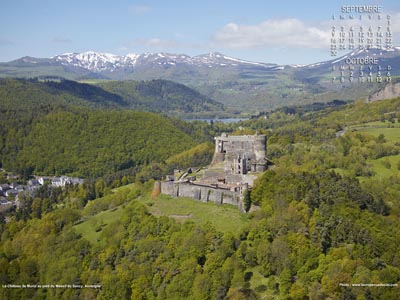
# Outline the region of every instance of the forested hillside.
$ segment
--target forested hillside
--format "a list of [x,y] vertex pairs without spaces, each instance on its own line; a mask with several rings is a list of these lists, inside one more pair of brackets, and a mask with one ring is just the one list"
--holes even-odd
[[[82,109],[97,108],[112,108],[118,106],[121,100],[118,96],[113,96],[109,93],[88,85],[80,85],[80,91],[73,93],[69,92],[68,89],[64,90],[60,87],[64,85],[71,87],[79,84],[67,81],[59,82],[41,82],[35,80],[0,79],[0,165],[10,168],[9,171],[23,171],[14,169],[18,163],[17,157],[24,144],[24,140],[31,130],[34,123],[45,115],[58,111],[76,111],[78,106]],[[86,98],[85,94],[91,96]]]
[[53,82],[40,82],[36,80],[25,80],[5,79],[0,81],[0,101],[1,105],[0,132],[0,165],[6,169],[27,176],[31,174],[56,175],[68,174],[94,178],[122,170],[164,161],[170,156],[189,149],[195,145],[194,138],[200,141],[205,141],[210,137],[193,127],[155,114],[121,109],[128,105],[120,96],[107,92],[96,86],[69,81]]
[[223,105],[206,97],[198,92],[184,85],[165,80],[153,80],[149,81],[107,81],[96,84],[105,90],[115,94],[120,95],[123,99],[129,103],[130,107],[134,109],[148,111],[164,113],[188,113],[221,112],[223,109]]
[[79,106],[95,108],[115,108],[127,105],[121,97],[101,89],[92,85],[61,79],[54,79],[51,81],[40,81],[36,79],[27,80],[23,79],[0,79],[0,97],[2,108],[12,108],[16,111],[25,116],[25,111],[32,110],[39,110],[38,107],[42,109],[47,106],[55,107],[58,106]]
[[60,112],[50,114],[36,122],[27,136],[24,140],[23,147],[17,157],[17,164],[33,170],[35,174],[74,174],[85,177],[94,177],[141,165],[146,165],[152,162],[160,162],[172,155],[188,149],[195,144],[191,138],[172,125],[170,121],[160,116],[149,113],[126,111],[112,111],[98,112]]
[[[103,180],[61,190],[43,190],[35,199],[24,199],[22,208],[9,215],[8,223],[0,217],[0,280],[4,286],[0,290],[0,297],[6,299],[269,299],[364,299],[397,299],[400,292],[400,255],[398,248],[400,241],[400,122],[400,98],[368,104],[359,102],[341,107],[332,107],[316,112],[294,112],[276,111],[266,117],[237,124],[187,124],[184,135],[180,129],[175,134],[188,138],[186,134],[191,132],[201,137],[186,142],[194,147],[173,156],[167,149],[159,153],[160,161],[150,155],[158,149],[156,139],[172,141],[164,147],[183,151],[168,132],[148,129],[149,144],[141,144],[141,135],[133,137],[139,144],[152,150],[144,158],[157,161],[141,171],[134,183],[112,191]],[[170,198],[164,195],[155,198],[150,196],[154,181],[151,177],[157,177],[172,168],[189,165],[194,162],[202,164],[209,159],[212,146],[200,138],[223,130],[235,134],[265,133],[268,137],[267,153],[274,166],[260,177],[250,195],[252,204],[260,207],[249,214],[242,214],[243,221],[223,227],[218,224],[218,207],[196,202],[208,213],[206,222],[192,217],[198,213],[192,200],[165,208]],[[79,147],[86,155],[85,143],[93,142],[78,131],[82,128],[96,138],[100,155],[114,155],[112,161],[126,158],[106,149],[110,143],[119,144],[121,140],[131,137],[121,128],[135,113],[109,112],[77,112],[51,113],[33,124],[32,134],[25,140],[26,146],[40,149],[34,155],[46,150],[39,145],[48,138],[56,143],[66,142],[62,146],[47,145],[58,152],[69,153],[75,149],[67,146],[74,137],[80,142]],[[173,124],[174,128],[185,128],[184,123],[147,114],[155,128]],[[44,130],[57,123],[71,129],[72,133],[55,130],[56,136]],[[57,285],[61,287],[13,288],[7,285],[28,284]],[[21,155],[26,160],[30,154],[23,147]],[[189,207],[189,213],[179,214],[184,207]],[[95,120],[110,125],[102,127]]]

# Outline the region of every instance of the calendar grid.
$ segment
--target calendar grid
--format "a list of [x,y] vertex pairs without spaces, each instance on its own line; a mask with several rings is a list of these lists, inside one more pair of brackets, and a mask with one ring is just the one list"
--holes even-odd
[[340,10],[340,14],[332,14],[332,19],[334,23],[331,28],[330,45],[330,53],[332,57],[343,55],[347,52],[351,51],[352,55],[362,53],[365,57],[344,57],[339,67],[333,66],[334,75],[331,82],[346,83],[351,83],[355,82],[364,83],[385,83],[392,81],[391,74],[392,66],[388,65],[383,65],[379,60],[379,56],[370,54],[371,50],[393,51],[392,15],[388,14],[383,14],[381,6],[366,5],[364,6],[342,6]]

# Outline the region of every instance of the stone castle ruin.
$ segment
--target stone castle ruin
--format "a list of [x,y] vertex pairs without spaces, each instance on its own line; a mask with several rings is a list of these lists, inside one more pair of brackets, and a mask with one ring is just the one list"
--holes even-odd
[[212,162],[206,169],[202,169],[194,170],[190,169],[185,172],[176,171],[174,176],[167,176],[167,180],[161,182],[161,193],[171,195],[175,197],[189,197],[204,202],[213,202],[217,204],[229,204],[237,206],[241,211],[245,211],[244,198],[246,191],[250,191],[258,174],[263,172],[267,169],[266,146],[266,135],[253,135],[231,136],[223,133],[220,137],[215,137],[215,150]]
[[266,136],[264,135],[229,136],[225,133],[220,136],[215,138],[215,151],[212,165],[223,161],[225,168],[228,172],[231,167],[231,174],[246,174],[249,172],[264,172],[266,169]]

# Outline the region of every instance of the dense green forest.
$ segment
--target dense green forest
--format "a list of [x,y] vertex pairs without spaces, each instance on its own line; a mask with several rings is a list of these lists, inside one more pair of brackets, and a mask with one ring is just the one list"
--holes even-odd
[[50,114],[36,122],[24,141],[23,148],[17,157],[18,165],[33,169],[35,173],[44,174],[74,174],[86,177],[95,177],[105,174],[141,165],[147,165],[153,162],[160,162],[172,155],[188,149],[195,144],[192,138],[185,134],[175,127],[165,118],[149,113],[125,111],[98,112],[74,113],[59,112]]
[[[147,113],[115,111],[74,110],[69,106],[63,111],[54,109],[38,118],[34,117],[27,132],[20,131],[21,143],[15,143],[18,160],[36,170],[49,171],[88,172],[91,176],[108,175],[78,186],[70,186],[65,189],[54,189],[44,186],[35,198],[23,197],[21,207],[0,220],[0,299],[309,299],[364,299],[397,299],[400,292],[400,255],[398,248],[400,241],[400,123],[400,98],[367,104],[362,102],[316,111],[298,110],[273,112],[264,117],[235,124],[208,124],[201,122],[188,123]],[[168,203],[168,196],[150,197],[154,180],[176,168],[207,164],[212,152],[210,137],[223,131],[235,134],[263,133],[267,135],[267,154],[274,165],[258,179],[250,195],[251,204],[259,208],[248,214],[242,214],[243,222],[222,227],[209,215],[205,223],[184,214],[163,213],[161,203]],[[132,178],[123,176],[116,181],[109,180],[111,171],[123,174],[123,168],[134,166],[133,162],[144,165]],[[22,284],[61,285],[56,287],[17,288]],[[129,144],[131,137],[136,142],[124,149],[122,145]],[[48,164],[53,164],[53,170],[47,170]],[[55,159],[45,161],[54,153]]]
[[198,122],[191,124],[153,114],[128,110],[129,106],[120,96],[109,93],[98,87],[64,80],[60,82],[41,82],[37,80],[25,80],[5,79],[0,81],[0,101],[1,105],[0,134],[0,165],[9,171],[27,176],[31,174],[56,175],[68,174],[94,178],[119,171],[162,162],[171,156],[195,146],[195,140],[204,142],[210,139],[209,128],[204,132],[204,125]]
[[138,81],[106,81],[95,84],[80,83],[73,81],[55,77],[44,78],[22,79],[0,79],[0,95],[1,103],[6,105],[15,104],[15,109],[22,105],[22,110],[33,105],[59,106],[62,105],[66,106],[75,105],[94,108],[119,108],[162,113],[172,115],[176,114],[205,113],[221,113],[224,109],[223,105],[182,84],[164,80]]
[[106,81],[96,84],[101,88],[114,94],[120,95],[125,101],[129,103],[130,107],[137,110],[164,113],[176,113],[180,114],[185,113],[199,113],[212,112],[214,113],[223,111],[223,105],[210,99],[196,91],[184,85],[165,80],[152,80],[150,81]]
[[39,110],[38,108],[44,109],[47,107],[60,107],[74,106],[100,108],[115,108],[128,105],[120,96],[119,96],[103,90],[97,86],[60,79],[55,79],[52,81],[41,81],[38,79],[13,79],[8,78],[4,79],[0,79],[0,96],[2,108],[12,108],[23,116],[27,110]]

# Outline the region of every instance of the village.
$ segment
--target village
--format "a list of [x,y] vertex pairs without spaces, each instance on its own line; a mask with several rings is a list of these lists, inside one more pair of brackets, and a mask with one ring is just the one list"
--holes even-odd
[[[83,179],[75,177],[61,176],[32,176],[32,178],[23,183],[18,175],[8,174],[4,177],[8,183],[4,183],[0,184],[0,212],[6,211],[14,207],[19,207],[19,198],[22,193],[30,197],[35,197],[37,192],[40,188],[46,184],[51,187],[64,187],[67,185],[74,185],[83,183]],[[6,173],[2,168],[1,171],[2,173]]]

